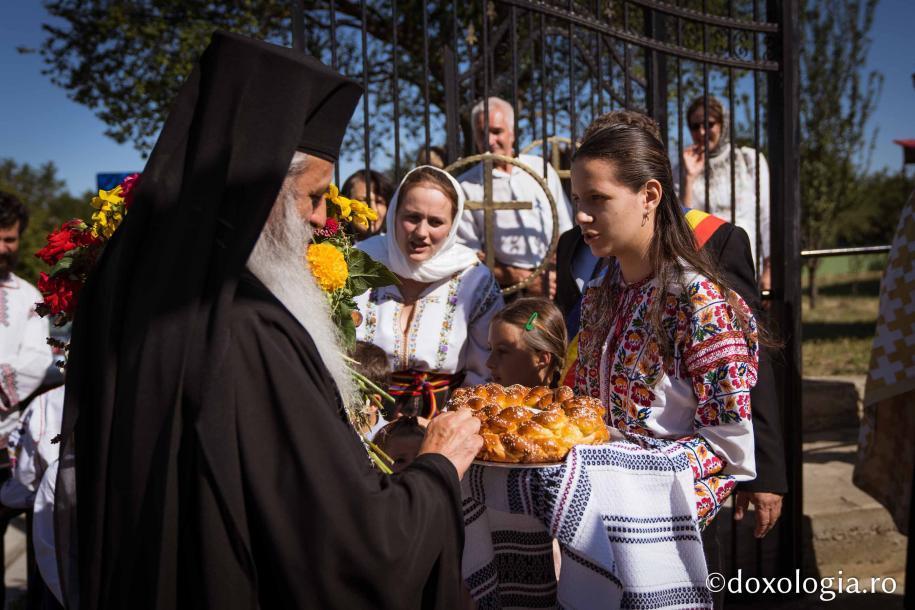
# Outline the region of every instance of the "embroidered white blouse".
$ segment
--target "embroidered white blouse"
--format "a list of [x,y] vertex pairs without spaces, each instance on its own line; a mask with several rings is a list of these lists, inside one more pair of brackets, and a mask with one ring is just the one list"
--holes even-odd
[[[39,387],[53,361],[51,349],[47,343],[49,332],[49,323],[35,312],[35,304],[43,300],[38,290],[26,281],[11,273],[5,280],[0,280],[0,387],[13,408]],[[5,447],[5,436],[17,426],[18,411],[9,412],[5,405],[0,401],[0,433]]]
[[489,355],[488,340],[488,329],[491,318],[504,304],[501,293],[489,269],[484,264],[475,264],[464,271],[430,285],[421,295],[416,303],[410,328],[405,342],[401,329],[402,297],[396,285],[373,289],[356,298],[357,305],[363,316],[363,322],[357,329],[357,339],[377,345],[385,351],[393,371],[410,369],[450,374],[465,372],[464,385],[484,383],[491,376],[485,364]]

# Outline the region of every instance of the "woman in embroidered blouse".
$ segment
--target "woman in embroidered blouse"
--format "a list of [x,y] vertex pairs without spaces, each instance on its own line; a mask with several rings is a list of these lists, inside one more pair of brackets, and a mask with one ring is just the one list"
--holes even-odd
[[502,295],[489,269],[479,261],[474,251],[456,242],[457,224],[453,221],[463,213],[464,194],[458,183],[445,171],[429,166],[420,166],[407,174],[393,196],[386,220],[388,232],[359,243],[358,247],[387,266],[400,278],[401,285],[371,290],[355,299],[364,320],[357,329],[357,338],[385,349],[394,372],[389,392],[396,397],[395,414],[411,403],[408,410],[430,418],[444,403],[451,389],[458,386],[483,383],[490,377],[485,363],[489,355],[487,335],[490,319],[503,305]]
[[586,139],[574,155],[571,173],[573,198],[585,241],[597,257],[611,257],[606,272],[587,286],[582,308],[576,380],[577,393],[600,398],[607,407],[611,425],[636,442],[653,445],[675,442],[683,446],[693,468],[700,526],[705,527],[737,483],[756,477],[749,391],[756,382],[758,327],[749,309],[735,292],[728,289],[715,266],[696,246],[674,191],[670,163],[661,141],[638,125],[615,124],[599,130]]

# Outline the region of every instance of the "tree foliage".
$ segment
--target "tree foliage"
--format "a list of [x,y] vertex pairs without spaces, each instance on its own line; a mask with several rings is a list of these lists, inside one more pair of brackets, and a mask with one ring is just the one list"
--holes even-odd
[[[396,5],[388,0],[336,0],[333,15],[326,1],[304,0],[307,51],[353,78],[368,81],[371,153],[391,158],[396,100],[400,137],[414,146],[425,137],[425,119],[428,111],[432,144],[441,144],[446,108],[446,82],[452,78],[446,58],[455,57],[459,117],[465,153],[470,152],[470,108],[482,96],[484,67],[490,93],[511,99],[516,85],[520,127],[529,140],[541,135],[543,120],[541,91],[550,109],[546,117],[548,135],[571,133],[570,101],[576,100],[576,133],[580,133],[597,112],[622,105],[626,97],[625,70],[634,107],[644,102],[644,52],[630,45],[628,63],[622,42],[578,28],[571,33],[561,20],[541,20],[535,13],[517,10],[513,37],[510,6],[500,2],[430,2],[426,0],[397,0]],[[55,22],[44,26],[47,36],[41,48],[47,74],[76,101],[94,110],[107,126],[107,134],[120,142],[130,142],[144,154],[149,151],[172,99],[214,30],[224,29],[287,45],[291,43],[291,3],[286,0],[235,0],[227,3],[202,0],[149,0],[142,2],[114,2],[110,0],[49,0],[45,6]],[[642,10],[605,6],[600,20],[621,28],[626,21],[634,32],[645,27]],[[363,153],[364,114],[356,112],[345,146],[351,157]],[[482,56],[484,9],[489,22],[488,43],[491,50],[485,62]],[[696,28],[686,27],[684,43],[701,47]],[[577,0],[572,4],[579,14],[595,11],[592,1]],[[711,45],[723,44],[712,27]],[[723,9],[726,0],[714,0],[713,4]],[[752,0],[736,0],[740,7]]]
[[[839,216],[853,205],[857,182],[868,164],[877,131],[869,133],[867,123],[876,105],[882,85],[882,75],[876,71],[866,72],[866,61],[871,42],[869,36],[878,0],[809,0],[802,14],[800,129],[800,167],[802,215],[802,239],[805,249],[815,249],[835,244],[839,235]],[[816,295],[815,274],[818,260],[812,259],[808,264],[810,295],[813,303]]]

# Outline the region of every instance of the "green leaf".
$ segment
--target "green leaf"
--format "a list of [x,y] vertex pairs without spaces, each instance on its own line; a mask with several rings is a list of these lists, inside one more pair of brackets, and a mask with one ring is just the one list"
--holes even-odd
[[347,292],[354,297],[362,294],[367,290],[400,283],[396,275],[394,274],[382,264],[376,261],[362,251],[354,248],[349,252],[349,277],[347,281]]
[[73,256],[63,256],[54,266],[51,270],[50,275],[53,276],[62,271],[70,269],[74,261]]

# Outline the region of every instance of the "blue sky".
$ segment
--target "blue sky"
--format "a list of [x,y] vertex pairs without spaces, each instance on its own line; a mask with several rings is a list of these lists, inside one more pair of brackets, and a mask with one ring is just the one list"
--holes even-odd
[[[104,134],[104,124],[87,108],[69,100],[63,90],[51,84],[49,78],[41,74],[42,62],[37,54],[24,55],[17,53],[16,46],[38,47],[43,39],[40,23],[48,18],[39,0],[13,0],[0,4],[0,64],[4,84],[0,89],[0,158],[8,157],[35,165],[53,160],[72,193],[76,194],[95,187],[95,173],[141,170],[144,162],[130,144],[118,144]],[[880,70],[885,76],[884,89],[872,123],[879,130],[871,168],[899,169],[902,155],[898,146],[892,143],[893,138],[915,138],[915,90],[911,77],[915,69],[915,48],[912,41],[912,26],[915,22],[915,0],[881,0],[872,34],[873,42],[869,59],[870,67]],[[341,173],[345,176],[354,166],[345,163]]]

